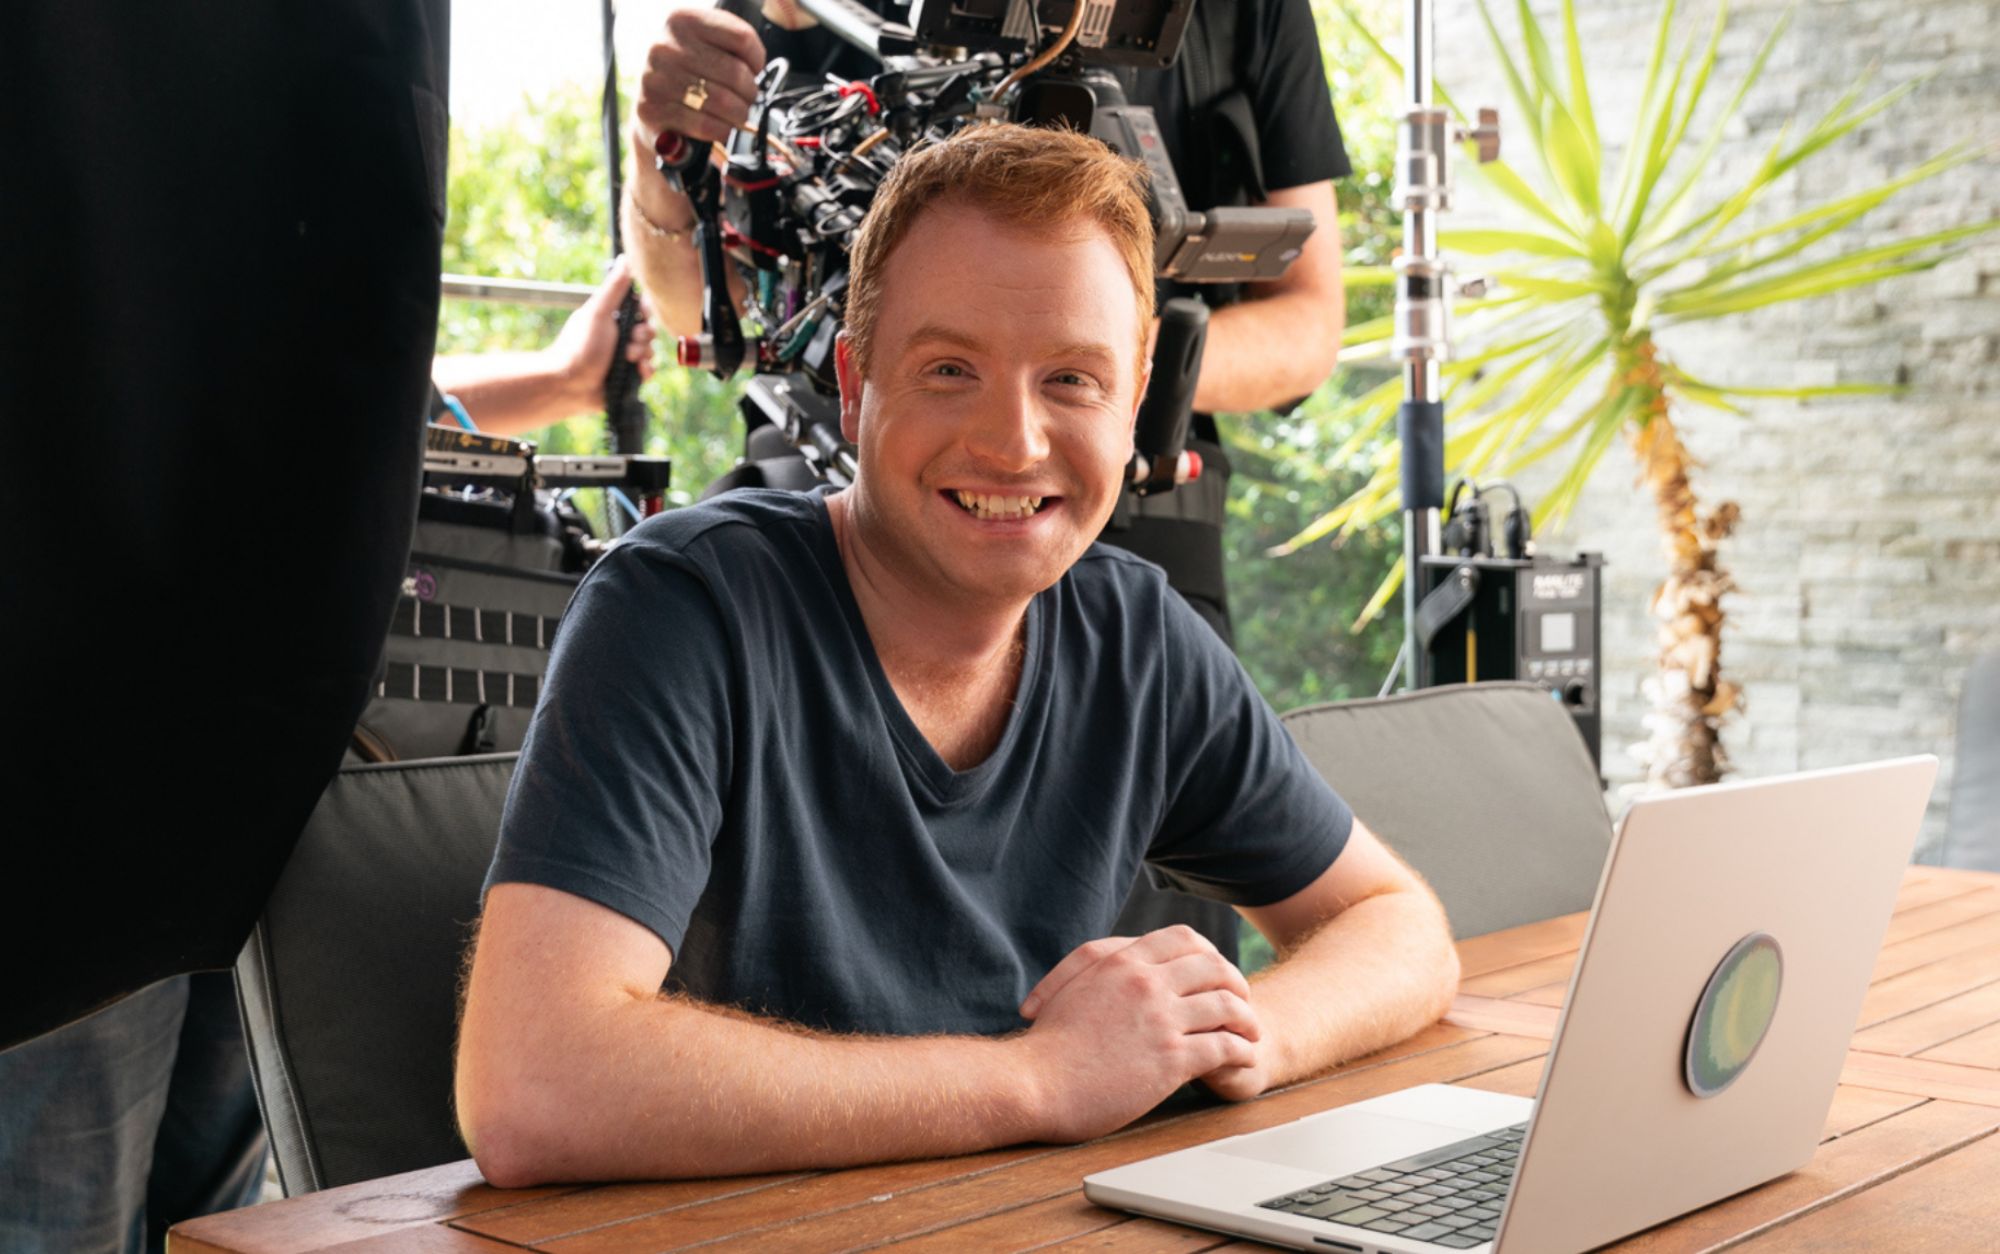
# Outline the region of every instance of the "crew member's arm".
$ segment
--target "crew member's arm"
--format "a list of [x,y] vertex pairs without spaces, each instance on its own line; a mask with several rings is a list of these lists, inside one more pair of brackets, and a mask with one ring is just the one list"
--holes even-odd
[[1298,257],[1279,279],[1246,287],[1246,300],[1213,312],[1193,407],[1200,412],[1246,412],[1276,407],[1312,393],[1332,374],[1340,348],[1345,318],[1341,251],[1336,202],[1331,180],[1270,191],[1266,205],[1311,209],[1317,225]]
[[[481,431],[511,436],[540,429],[576,415],[603,410],[605,381],[616,345],[618,307],[632,280],[625,258],[620,257],[599,289],[569,317],[555,342],[543,350],[439,356],[434,359],[432,379],[440,391],[455,396]],[[643,297],[640,317],[625,349],[644,379],[651,376],[654,333]]]
[[[1252,1065],[1228,1067],[1203,1076],[1203,1082],[1223,1097],[1241,1101],[1408,1037],[1445,1014],[1458,985],[1459,965],[1443,909],[1423,881],[1356,819],[1341,854],[1305,889],[1269,906],[1237,908],[1271,941],[1281,958],[1250,981],[1250,998],[1260,1029]],[[1114,938],[1082,947],[1040,983],[1023,1005],[1023,1015],[1030,1017],[1124,942]]]
[[461,1130],[488,1182],[505,1188],[549,1181],[711,1176],[959,1154],[1022,1141],[1084,1139],[1123,1126],[1191,1079],[1227,1068],[1253,1068],[1257,1025],[1242,975],[1188,929],[1167,929],[1130,941],[1046,999],[1032,1030],[1004,1038],[826,1036],[659,992],[672,955],[654,932],[605,907],[550,887],[500,882],[489,891],[468,987],[457,1060],[456,1097]]
[[[672,335],[694,335],[702,331],[702,285],[699,258],[693,242],[694,210],[687,197],[674,190],[655,166],[654,145],[662,131],[674,131],[702,144],[727,140],[732,128],[746,122],[755,94],[755,75],[762,70],[766,56],[754,30],[743,18],[719,8],[686,7],[669,13],[661,37],[649,50],[635,105],[629,139],[634,158],[621,208],[624,238],[636,261],[641,283],[653,299],[662,323]],[[740,306],[743,286],[732,267],[730,282]],[[689,89],[701,83],[700,109],[690,104]]]

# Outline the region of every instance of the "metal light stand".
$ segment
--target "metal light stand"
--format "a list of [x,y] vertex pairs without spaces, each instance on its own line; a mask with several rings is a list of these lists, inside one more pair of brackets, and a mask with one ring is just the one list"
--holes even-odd
[[1447,319],[1450,269],[1438,252],[1434,215],[1450,208],[1449,152],[1452,142],[1476,142],[1481,162],[1496,158],[1499,144],[1498,115],[1493,109],[1479,109],[1479,125],[1469,131],[1451,128],[1449,112],[1435,105],[1433,85],[1433,14],[1430,0],[1411,0],[1406,71],[1409,106],[1400,131],[1395,196],[1405,213],[1403,247],[1394,264],[1397,284],[1391,357],[1402,362],[1406,393],[1396,421],[1401,445],[1401,488],[1404,523],[1404,642],[1401,660],[1409,687],[1416,687],[1421,658],[1416,637],[1421,558],[1439,554],[1440,515],[1445,501],[1443,407],[1439,364],[1451,355]]

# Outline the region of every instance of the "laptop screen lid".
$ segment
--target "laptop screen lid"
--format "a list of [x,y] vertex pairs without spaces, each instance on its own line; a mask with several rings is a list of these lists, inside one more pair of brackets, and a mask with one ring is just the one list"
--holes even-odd
[[1620,826],[1572,979],[1496,1244],[1502,1252],[1584,1250],[1686,1213],[1800,1167],[1816,1148],[1937,771],[1935,757],[1919,757],[1659,794],[1636,801]]

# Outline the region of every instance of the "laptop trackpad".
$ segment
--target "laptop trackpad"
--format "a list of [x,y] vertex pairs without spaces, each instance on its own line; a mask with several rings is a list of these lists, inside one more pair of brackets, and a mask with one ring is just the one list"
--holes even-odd
[[1332,1177],[1367,1169],[1461,1140],[1471,1135],[1466,1129],[1402,1118],[1376,1115],[1361,1111],[1346,1111],[1323,1118],[1309,1118],[1210,1148],[1215,1152],[1318,1171]]

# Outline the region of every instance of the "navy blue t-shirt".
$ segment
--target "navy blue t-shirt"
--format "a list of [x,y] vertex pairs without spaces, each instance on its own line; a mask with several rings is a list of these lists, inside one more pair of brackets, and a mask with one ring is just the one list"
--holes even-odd
[[647,520],[599,562],[582,583],[559,631],[545,688],[518,764],[488,884],[525,880],[600,902],[657,933],[674,955],[669,988],[822,1029],[888,1034],[997,1033],[1019,1029],[1018,1001],[1075,946],[1107,934],[1146,860],[1190,891],[1238,905],[1273,904],[1312,883],[1344,847],[1353,816],[1304,759],[1226,648],[1146,562],[1098,545],[1030,605],[1018,695],[999,745],[980,766],[955,772],[932,750],[891,689],[855,604],[821,494],[743,491]]

